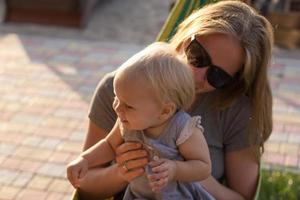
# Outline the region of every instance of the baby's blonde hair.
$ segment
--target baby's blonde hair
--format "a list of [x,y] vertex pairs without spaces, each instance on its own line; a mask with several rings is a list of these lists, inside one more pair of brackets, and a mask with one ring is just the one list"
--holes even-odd
[[170,101],[174,103],[178,109],[188,109],[194,101],[195,93],[195,88],[193,76],[191,69],[179,57],[176,51],[169,44],[161,42],[157,42],[150,45],[143,50],[133,56],[124,63],[122,65],[117,71],[115,80],[122,76],[122,80],[136,80],[143,81],[143,84],[153,90],[153,96],[155,96],[160,103]]

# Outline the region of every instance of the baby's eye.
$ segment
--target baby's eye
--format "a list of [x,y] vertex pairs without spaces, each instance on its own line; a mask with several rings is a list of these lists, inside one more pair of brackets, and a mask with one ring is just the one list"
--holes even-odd
[[133,109],[133,107],[128,105],[126,105],[124,106],[128,109]]

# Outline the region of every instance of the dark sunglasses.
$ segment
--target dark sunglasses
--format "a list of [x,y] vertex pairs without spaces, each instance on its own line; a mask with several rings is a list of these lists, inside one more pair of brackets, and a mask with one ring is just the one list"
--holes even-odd
[[215,88],[219,89],[230,83],[233,79],[234,78],[221,68],[213,64],[212,63],[211,58],[208,53],[205,49],[197,40],[195,36],[193,36],[190,43],[185,50],[185,53],[187,57],[188,63],[192,65],[193,67],[200,68],[208,67],[206,78],[209,84]]

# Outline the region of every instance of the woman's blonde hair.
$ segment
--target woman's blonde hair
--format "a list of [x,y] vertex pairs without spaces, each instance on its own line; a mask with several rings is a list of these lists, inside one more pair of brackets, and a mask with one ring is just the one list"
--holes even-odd
[[250,142],[255,143],[259,137],[263,151],[263,144],[272,132],[272,97],[267,75],[267,70],[271,57],[273,41],[273,32],[272,27],[266,18],[259,14],[252,8],[248,5],[242,2],[236,1],[220,1],[220,2],[208,5],[200,9],[192,14],[181,23],[176,33],[170,42],[178,51],[182,49],[184,44],[188,42],[193,35],[205,35],[217,33],[225,34],[235,38],[239,41],[245,52],[244,64],[242,68],[237,74],[237,81],[233,84],[225,88],[221,93],[218,105],[219,108],[225,108],[234,102],[234,100],[245,93],[251,100],[252,115],[249,125],[249,132]]
[[171,101],[176,105],[177,109],[188,109],[194,101],[195,93],[195,88],[192,71],[179,57],[177,52],[169,44],[161,42],[157,42],[150,45],[143,50],[136,54],[124,63],[122,65],[117,72],[116,77],[122,77],[122,80],[135,80],[142,81],[142,84],[153,90],[153,95],[161,102]]

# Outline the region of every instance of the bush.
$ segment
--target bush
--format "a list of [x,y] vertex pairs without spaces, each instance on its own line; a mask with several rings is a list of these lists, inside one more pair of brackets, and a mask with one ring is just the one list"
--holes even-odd
[[259,196],[259,200],[299,200],[300,198],[300,174],[293,173],[289,172],[274,170],[262,170],[262,178],[260,191]]

